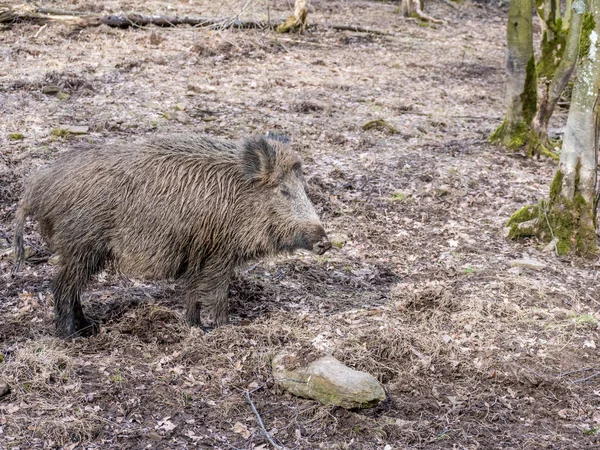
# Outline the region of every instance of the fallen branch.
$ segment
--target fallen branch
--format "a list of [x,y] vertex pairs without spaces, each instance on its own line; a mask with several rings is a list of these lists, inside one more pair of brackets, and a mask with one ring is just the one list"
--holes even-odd
[[[36,23],[41,25],[53,23],[66,23],[82,28],[104,25],[115,28],[144,27],[151,25],[162,27],[175,27],[181,25],[187,25],[198,28],[217,28],[224,29],[228,28],[239,29],[277,29],[283,22],[269,22],[253,20],[245,20],[226,18],[215,18],[184,16],[147,15],[134,13],[99,16],[92,13],[62,10],[51,8],[40,8],[28,5],[9,6],[5,3],[0,3],[0,24],[6,24],[22,22]],[[307,29],[316,29],[320,27],[343,31],[350,31],[380,35],[386,35],[392,33],[352,25],[324,24],[310,24]]]
[[266,428],[258,411],[250,397],[250,393],[262,388],[260,387],[251,391],[246,391],[245,393],[247,401],[250,405],[252,410],[256,416],[263,433],[269,442],[275,449],[280,450],[284,450],[284,448],[276,443],[272,438],[266,429]]
[[[351,25],[343,25],[329,24],[325,24],[324,27],[340,31],[352,31],[356,32],[372,34],[377,35],[389,35],[392,33],[378,30]],[[313,24],[308,27],[310,29],[318,26]]]

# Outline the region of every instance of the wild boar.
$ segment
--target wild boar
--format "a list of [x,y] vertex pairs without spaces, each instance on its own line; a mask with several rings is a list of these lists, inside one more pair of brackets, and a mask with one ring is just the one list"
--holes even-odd
[[261,136],[235,140],[219,140],[196,134],[183,135],[156,137],[134,145],[122,144],[67,152],[30,179],[16,215],[15,236],[16,269],[24,259],[23,233],[26,217],[31,216],[38,221],[41,233],[52,251],[60,255],[58,271],[52,283],[57,331],[63,337],[87,336],[97,332],[99,326],[86,317],[81,306],[81,295],[92,276],[110,264],[123,274],[150,279],[177,279],[185,286],[187,302],[186,320],[192,325],[202,325],[201,310],[217,326],[228,323],[228,289],[235,269],[246,262],[303,248],[321,255],[331,247],[323,226],[308,196],[300,158],[282,138]]

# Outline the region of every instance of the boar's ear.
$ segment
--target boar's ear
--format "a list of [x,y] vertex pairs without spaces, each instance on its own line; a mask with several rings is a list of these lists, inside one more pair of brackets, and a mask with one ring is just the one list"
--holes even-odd
[[243,169],[248,178],[256,181],[260,180],[266,182],[270,179],[274,171],[276,160],[276,152],[274,147],[270,144],[266,138],[262,137],[253,137],[245,139],[242,157]]

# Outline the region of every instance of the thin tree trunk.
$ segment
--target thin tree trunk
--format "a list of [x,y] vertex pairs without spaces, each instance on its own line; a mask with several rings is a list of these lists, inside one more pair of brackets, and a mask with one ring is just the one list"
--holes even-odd
[[566,43],[559,66],[556,70],[551,82],[539,103],[538,110],[532,122],[532,129],[537,135],[541,144],[545,147],[549,147],[547,133],[548,123],[553,113],[559,98],[571,77],[575,67],[579,50],[579,46],[582,21],[585,4],[580,0],[574,4],[571,20],[571,26],[568,33]]
[[560,0],[544,0],[544,2],[535,3],[542,27],[541,55],[537,65],[537,70],[538,78],[542,80],[551,80],[560,61],[565,46],[566,34],[562,27],[562,20],[560,14]]
[[565,5],[565,13],[563,18],[562,23],[563,30],[569,30],[570,28],[570,24],[572,9],[572,0],[566,0]]
[[510,0],[507,30],[507,47],[506,68],[508,77],[506,95],[506,104],[507,112],[504,122],[490,137],[491,141],[499,142],[513,149],[518,149],[524,144],[530,123],[535,114],[537,107],[537,89],[535,59],[533,53],[532,26],[532,7],[531,0]]

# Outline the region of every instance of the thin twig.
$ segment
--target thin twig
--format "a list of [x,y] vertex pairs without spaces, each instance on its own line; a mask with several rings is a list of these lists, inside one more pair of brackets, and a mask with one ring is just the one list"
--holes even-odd
[[559,254],[557,246],[558,242],[556,239],[551,226],[550,225],[549,221],[547,216],[546,205],[544,201],[542,201],[542,209],[549,229],[552,237],[552,242],[554,242],[554,248],[556,256],[559,256]]
[[573,381],[573,383],[579,383],[584,382],[596,377],[600,376],[600,371],[599,371],[587,377],[577,380]]
[[245,391],[246,398],[252,409],[255,415],[264,434],[267,439],[275,449],[280,450],[284,450],[284,447],[277,444],[272,438],[266,429],[266,428],[258,411],[250,397],[250,393],[258,390],[262,388],[262,386],[251,391]]
[[38,30],[34,36],[34,38],[37,38],[42,31],[46,28],[47,28],[47,24],[45,24],[41,26]]
[[559,377],[563,377],[571,374],[578,373],[582,372],[596,369],[598,367],[586,367],[588,368],[583,368],[570,371],[565,373],[561,373]]
[[242,14],[246,12],[249,8],[254,6],[257,2],[257,0],[248,0],[243,6],[235,15],[230,18],[225,19],[221,25],[219,26],[215,25],[214,27],[220,29],[218,30],[223,30],[229,27],[232,23],[240,18]]

